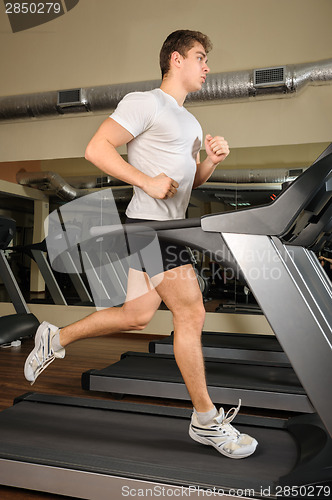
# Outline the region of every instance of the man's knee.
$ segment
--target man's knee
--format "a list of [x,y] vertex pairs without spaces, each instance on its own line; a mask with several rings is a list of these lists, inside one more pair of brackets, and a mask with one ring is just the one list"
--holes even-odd
[[197,326],[203,326],[205,319],[206,313],[204,305],[202,301],[199,301],[187,304],[186,304],[181,307],[175,307],[173,311],[172,311],[175,322],[182,321],[180,322],[185,322],[189,324],[193,324]]
[[124,320],[126,324],[126,329],[131,330],[135,330],[140,331],[145,329],[152,318],[153,315],[149,312],[143,311],[130,310],[130,308],[123,307]]

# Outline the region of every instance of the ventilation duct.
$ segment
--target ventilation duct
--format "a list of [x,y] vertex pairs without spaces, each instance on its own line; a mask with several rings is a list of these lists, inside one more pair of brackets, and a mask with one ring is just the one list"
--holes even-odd
[[280,97],[291,97],[298,93],[308,85],[317,85],[330,84],[332,81],[332,59],[328,59],[313,63],[309,63],[283,66],[283,71],[282,80],[280,80],[281,76],[280,67],[255,70],[248,70],[236,72],[224,73],[209,75],[203,88],[198,92],[189,95],[191,103],[199,103],[208,101],[213,102],[247,101],[252,98],[259,99],[266,99]]
[[[251,98],[260,99],[278,97],[292,96],[308,85],[320,85],[332,82],[332,59],[310,63],[290,65],[208,75],[206,82],[201,90],[188,96],[186,103],[191,104],[200,104],[210,102],[246,101]],[[68,113],[97,112],[110,112],[127,93],[135,91],[146,91],[160,86],[160,80],[121,84],[57,91],[15,96],[0,97],[0,121],[30,118],[43,118]]]
[[102,187],[121,186],[128,186],[128,184],[113,177],[105,174],[105,175],[96,176],[90,175],[83,175],[79,176],[65,177],[66,182],[75,188],[80,189],[97,189]]
[[[63,179],[59,174],[50,171],[44,172],[31,172],[21,171],[16,174],[16,179],[19,184],[37,188],[44,191],[49,190],[53,191],[57,196],[66,201],[71,201],[79,197],[85,196],[90,193],[92,189],[99,189],[102,187],[111,187],[115,201],[129,201],[132,195],[132,187],[110,176],[95,177],[87,176]],[[216,189],[218,182],[218,188],[221,189],[229,183],[234,184],[251,184],[253,190],[258,190],[266,187],[267,183],[280,184],[290,181],[302,173],[303,169],[295,169],[291,170],[281,169],[257,169],[227,170],[222,169],[215,170],[207,183],[196,189],[209,190]]]
[[209,182],[238,183],[251,183],[255,184],[268,183],[276,183],[281,184],[292,180],[303,172],[306,169],[299,168],[295,169],[242,169],[234,170],[218,169],[214,171],[209,179]]
[[132,195],[132,187],[126,184],[124,188],[123,183],[109,176],[96,177],[92,183],[90,176],[86,182],[83,177],[80,182],[76,177],[76,182],[82,187],[80,188],[74,187],[66,180],[56,173],[51,171],[39,172],[33,172],[19,171],[16,176],[16,179],[19,184],[32,187],[37,188],[43,191],[52,191],[57,196],[63,200],[67,201],[71,201],[75,199],[91,193],[91,189],[99,189],[106,186],[112,186],[112,191],[115,201],[122,202],[128,202]]
[[33,172],[19,171],[16,175],[16,179],[19,184],[27,186],[35,187],[41,190],[46,190],[50,189],[54,190],[57,196],[64,200],[69,201],[73,200],[78,197],[86,195],[90,191],[81,189],[75,189],[64,180],[61,176],[54,172],[49,171],[41,172]]
[[279,85],[285,85],[285,67],[283,66],[281,67],[270,68],[260,69],[254,70],[254,87],[258,88],[259,87],[269,87]]
[[88,104],[86,98],[84,97],[84,93],[82,89],[72,89],[74,90],[59,91],[58,94],[57,109],[60,114],[71,113],[75,112],[76,113],[89,111]]

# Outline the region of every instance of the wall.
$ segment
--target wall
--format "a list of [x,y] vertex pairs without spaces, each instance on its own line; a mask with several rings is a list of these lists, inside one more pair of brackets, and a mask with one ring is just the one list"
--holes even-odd
[[16,173],[22,170],[29,171],[41,171],[41,160],[36,160],[34,161],[26,161],[8,162],[4,162],[0,163],[0,179],[16,183]]
[[[199,0],[124,0],[117,2],[110,0],[80,0],[77,6],[63,16],[48,23],[22,32],[12,33],[5,11],[4,2],[0,2],[0,61],[1,65],[0,96],[30,93],[155,79],[159,78],[158,54],[163,40],[171,31],[181,28],[198,29],[209,34],[215,46],[208,60],[212,73],[316,61],[331,57],[332,35],[330,24],[332,12],[332,2],[327,0],[211,0],[205,3]],[[204,133],[225,135],[233,152],[224,164],[226,168],[268,167],[309,165],[331,140],[332,120],[332,85],[306,88],[299,96],[283,99],[197,106],[189,108],[202,123]],[[65,176],[100,173],[82,158],[87,143],[107,113],[15,122],[0,124],[0,179],[15,182],[15,173],[23,167],[27,170],[54,170]]]
[[205,5],[199,0],[125,0],[118,2],[107,0],[81,0],[75,8],[62,17],[36,28],[12,34],[1,2],[1,36],[0,41],[2,66],[1,95],[8,95],[75,87],[79,84],[85,86],[154,79],[159,78],[158,57],[160,45],[170,31],[181,28],[199,29],[209,34],[214,44],[214,49],[209,56],[209,61],[214,72],[238,70],[249,67],[262,67],[277,64],[303,62],[331,57],[331,34],[330,23],[332,8],[330,0],[231,0],[211,0]]
[[[155,79],[159,78],[158,55],[161,43],[170,31],[181,28],[198,29],[209,34],[214,44],[214,49],[208,57],[212,73],[314,61],[331,57],[332,35],[330,24],[332,5],[330,0],[223,0],[210,0],[208,4],[195,0],[125,0],[118,2],[107,0],[80,0],[77,6],[63,16],[44,25],[13,34],[4,12],[4,4],[0,3],[0,57],[2,72],[0,91],[2,96],[60,89]],[[306,88],[302,94],[292,98],[194,107],[190,108],[201,122],[205,133],[222,134],[227,138],[232,149],[329,142],[332,125],[332,85]],[[70,117],[0,124],[0,162],[82,157],[88,140],[108,113],[98,115]]]

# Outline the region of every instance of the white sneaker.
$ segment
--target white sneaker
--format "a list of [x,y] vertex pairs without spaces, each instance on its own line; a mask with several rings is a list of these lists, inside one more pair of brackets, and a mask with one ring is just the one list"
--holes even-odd
[[240,408],[241,400],[238,407],[230,409],[225,416],[223,407],[220,409],[218,415],[212,421],[206,425],[199,424],[195,411],[193,413],[189,430],[189,434],[192,439],[200,443],[207,445],[211,445],[224,455],[230,458],[238,459],[247,457],[254,453],[258,443],[255,439],[246,434],[242,434],[230,424],[237,414]]
[[54,352],[52,345],[52,339],[59,330],[59,328],[44,321],[38,328],[35,337],[35,347],[31,352],[25,362],[24,371],[25,378],[33,385],[40,373],[56,358],[64,358],[65,354],[65,348]]

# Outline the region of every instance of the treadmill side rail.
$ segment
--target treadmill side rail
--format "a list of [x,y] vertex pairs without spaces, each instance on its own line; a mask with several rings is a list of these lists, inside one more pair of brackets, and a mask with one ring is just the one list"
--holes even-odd
[[[289,420],[238,415],[239,431],[256,434],[261,444],[260,452],[255,454],[250,460],[240,460],[235,468],[233,461],[218,455],[215,450],[201,446],[190,439],[187,431],[191,412],[181,408],[158,407],[156,414],[150,405],[143,405],[37,394],[28,394],[18,399],[14,406],[0,413],[0,483],[5,485],[93,500],[104,500],[121,498],[125,496],[155,497],[160,496],[189,496],[194,499],[212,495],[210,491],[216,491],[224,498],[234,498],[234,491],[238,492],[237,498],[241,498],[240,490],[250,492],[250,498],[262,498],[262,489],[269,492],[269,497],[274,498],[283,484],[307,491],[310,485],[319,485],[326,492],[332,485],[331,472],[331,438],[327,437],[318,415],[298,416]],[[62,430],[54,440],[53,418],[57,421]],[[20,418],[24,425],[16,427]],[[40,439],[42,427],[44,439]],[[143,426],[147,432],[142,434]]]
[[332,327],[331,308],[327,305],[331,303],[331,287],[323,277],[320,267],[314,265],[316,257],[301,247],[283,245],[279,239],[261,235],[222,234],[224,239],[240,266],[251,289],[291,363],[308,396],[330,434],[332,435],[331,390],[332,384]]
[[[202,497],[203,489],[199,489],[194,486],[189,487],[169,484],[152,482],[141,480],[137,480],[125,477],[83,471],[39,464],[0,459],[0,483],[7,486],[33,490],[36,490],[53,494],[88,500],[103,500],[118,499],[129,496],[130,492],[146,492],[155,491],[156,493],[166,490],[169,497],[175,497],[180,495],[197,499]],[[223,496],[224,499],[233,498],[228,496]],[[246,500],[245,498],[236,496],[241,500]]]

